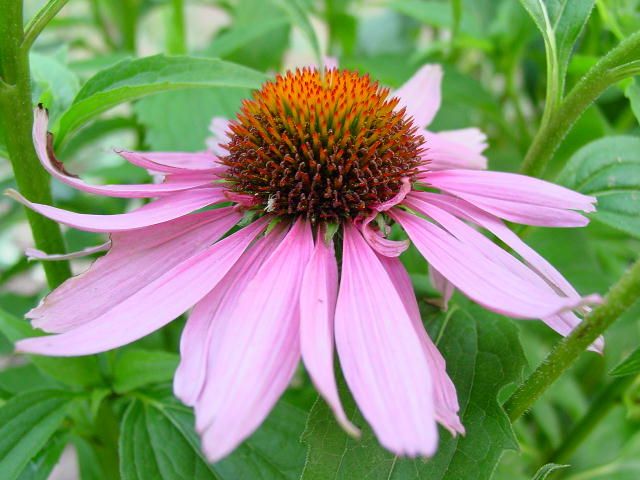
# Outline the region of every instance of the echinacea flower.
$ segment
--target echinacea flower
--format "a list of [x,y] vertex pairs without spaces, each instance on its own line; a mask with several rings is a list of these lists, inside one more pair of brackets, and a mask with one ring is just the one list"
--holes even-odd
[[[79,214],[31,202],[13,192],[13,196],[33,210],[76,229],[110,234],[110,241],[97,249],[109,249],[86,272],[64,283],[28,314],[34,326],[55,334],[17,342],[20,352],[66,356],[98,353],[134,342],[192,308],[181,341],[181,361],[173,382],[176,396],[196,410],[196,425],[206,456],[214,462],[228,454],[260,425],[289,383],[301,358],[316,388],[332,408],[339,423],[351,434],[359,433],[341,407],[333,369],[334,341],[345,379],[363,415],[384,447],[403,456],[432,456],[438,445],[438,422],[454,434],[463,433],[455,389],[445,369],[445,361],[423,327],[409,276],[398,258],[411,240],[429,263],[435,284],[450,294],[453,287],[490,310],[518,318],[540,318],[564,336],[581,321],[575,313],[597,297],[582,298],[562,275],[507,228],[502,219],[530,225],[583,227],[588,221],[577,211],[592,212],[595,199],[543,181],[514,174],[483,171],[485,139],[478,129],[433,133],[425,129],[440,106],[441,68],[428,64],[393,95],[366,76],[336,68],[296,70],[266,83],[228,124],[218,122],[226,137],[210,151],[201,153],[120,153],[126,160],[165,178],[161,184],[94,186],[68,174],[47,147],[46,112],[37,108],[33,139],[42,164],[56,178],[80,190],[100,195],[154,198],[149,204],[119,215]],[[408,240],[391,240],[387,234],[394,223],[407,233]],[[509,254],[480,232],[489,231],[519,255]],[[33,255],[46,261],[48,255],[33,251]]]

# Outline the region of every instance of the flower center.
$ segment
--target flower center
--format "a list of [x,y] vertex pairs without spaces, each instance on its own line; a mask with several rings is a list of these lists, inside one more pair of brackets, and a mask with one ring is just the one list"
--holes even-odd
[[390,199],[400,191],[403,178],[412,178],[416,173],[424,140],[403,109],[397,109],[399,98],[389,98],[389,90],[380,86],[369,78],[350,71],[327,69],[322,76],[317,70],[304,69],[286,73],[267,83],[248,100],[244,102],[236,120],[230,123],[229,142],[224,147],[229,153],[220,160],[228,167],[227,179],[232,190],[253,196],[266,211],[280,216],[303,216],[315,223],[322,221],[339,221],[365,215],[375,206]]

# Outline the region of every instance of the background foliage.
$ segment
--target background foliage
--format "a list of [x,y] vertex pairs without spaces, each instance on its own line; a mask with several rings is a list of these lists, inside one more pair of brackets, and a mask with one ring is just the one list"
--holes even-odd
[[[639,0],[323,0],[72,0],[50,21],[29,54],[32,103],[44,102],[50,110],[58,154],[69,170],[106,184],[150,181],[144,172],[126,165],[110,149],[203,150],[212,116],[233,116],[242,99],[276,71],[315,63],[322,52],[338,57],[342,67],[367,72],[386,85],[397,87],[424,63],[436,62],[444,65],[443,106],[435,119],[433,130],[478,126],[488,133],[491,169],[515,171],[549,159],[545,173],[533,166],[530,172],[599,198],[599,208],[588,227],[580,230],[523,229],[520,233],[583,293],[605,293],[640,252],[640,79],[640,47],[592,81],[594,99],[555,151],[541,132],[557,132],[558,119],[571,114],[571,88],[613,48],[640,31]],[[446,358],[448,370],[458,390],[467,436],[453,440],[444,430],[438,454],[430,461],[399,459],[384,451],[367,428],[344,388],[343,400],[355,423],[365,428],[361,442],[343,434],[302,370],[265,424],[230,457],[212,466],[200,454],[191,411],[174,400],[170,389],[182,319],[129,346],[97,356],[63,359],[14,355],[12,341],[37,334],[22,317],[48,291],[41,266],[26,262],[22,250],[33,243],[20,205],[0,198],[0,477],[5,480],[47,479],[63,455],[70,473],[54,472],[54,478],[109,479],[461,479],[640,479],[640,389],[636,380],[640,367],[640,303],[636,302],[606,333],[606,355],[586,354],[547,391],[519,422],[512,424],[500,404],[545,356],[558,337],[539,322],[516,322],[487,312],[455,295],[448,313],[435,309],[424,263],[413,250],[404,259],[420,298],[424,323]],[[135,202],[93,197],[54,182],[53,193],[56,205],[80,212],[120,213]],[[0,114],[0,189],[17,188],[7,149],[17,127]],[[63,238],[71,251],[99,243],[98,235],[65,229]],[[25,24],[45,2],[26,1]],[[595,420],[584,435],[573,435],[588,418]],[[82,272],[88,262],[79,261],[73,269]],[[582,93],[575,103],[591,101]]]

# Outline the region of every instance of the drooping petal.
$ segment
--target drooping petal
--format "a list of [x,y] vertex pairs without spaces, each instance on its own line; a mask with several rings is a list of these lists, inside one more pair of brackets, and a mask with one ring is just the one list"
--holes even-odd
[[430,265],[429,268],[429,277],[432,284],[434,288],[438,290],[442,295],[442,309],[446,311],[448,308],[448,304],[455,290],[455,288],[452,283],[437,270],[437,269]]
[[445,170],[437,172],[429,172],[422,175],[420,179],[427,184],[459,197],[496,216],[519,223],[542,226],[585,226],[589,220],[574,210],[589,212],[594,211],[595,198],[581,194],[560,186],[541,180],[521,175],[502,172],[494,172],[467,170]]
[[93,320],[104,314],[111,308],[190,257],[211,245],[240,220],[241,214],[229,207],[195,214],[163,224],[127,232],[114,233],[111,237],[112,247],[108,254],[96,260],[87,271],[68,280],[44,298],[40,305],[27,314],[34,326],[50,333],[61,333]]
[[424,150],[422,159],[427,161],[426,168],[432,171],[450,169],[487,169],[487,158],[481,153],[487,148],[486,137],[483,132],[476,128],[467,128],[458,130],[444,131],[435,133],[427,131],[421,132],[425,139]]
[[46,205],[31,202],[14,190],[8,190],[6,194],[31,209],[55,221],[80,230],[103,233],[123,231],[146,227],[166,222],[180,217],[194,211],[212,204],[228,201],[225,195],[225,188],[219,187],[204,187],[178,192],[161,198],[128,213],[109,215],[83,214],[72,212]]
[[193,406],[201,392],[207,376],[207,362],[209,351],[213,344],[223,337],[226,322],[214,321],[219,311],[224,311],[251,280],[265,259],[283,238],[278,226],[271,233],[258,240],[247,250],[224,278],[209,294],[196,304],[188,319],[181,335],[180,348],[180,362],[174,377],[174,393],[186,405]]
[[313,248],[313,239],[308,222],[298,220],[284,239],[260,267],[254,277],[241,292],[236,292],[226,308],[218,310],[212,322],[222,322],[214,345],[210,345],[206,381],[202,392],[195,405],[196,415],[196,429],[201,433],[203,449],[209,460],[216,461],[227,455],[260,425],[291,380],[300,357],[299,334],[299,294],[303,273]]
[[[459,217],[474,223],[489,231],[520,255],[533,271],[541,277],[553,288],[558,292],[570,298],[580,298],[579,294],[563,275],[545,259],[523,241],[499,219],[488,213],[483,211],[461,199],[445,195],[423,192],[413,192],[409,201],[427,202],[440,207]],[[542,320],[559,333],[565,335],[579,323],[580,319],[573,312],[563,312],[559,314]],[[601,353],[605,341],[601,336],[590,348]],[[596,304],[598,297],[591,296]]]
[[71,252],[64,254],[50,254],[34,248],[26,248],[25,253],[29,260],[48,261],[53,261],[70,260],[84,257],[109,250],[111,246],[111,241],[106,242],[96,246],[88,247],[79,251]]
[[406,107],[406,111],[408,115],[414,118],[414,122],[417,127],[424,128],[430,124],[440,107],[441,101],[441,85],[443,74],[442,68],[439,65],[429,64],[422,67],[403,85],[392,95],[400,98],[399,108]]
[[229,130],[229,120],[222,117],[213,117],[209,126],[209,131],[211,132],[212,136],[206,139],[207,146],[215,155],[220,156],[228,155],[228,152],[220,145],[227,143],[228,139],[227,134]]
[[[245,249],[266,226],[266,218],[263,218],[182,262],[111,308],[93,320],[67,332],[55,335],[25,339],[16,343],[16,350],[23,352],[55,356],[72,356],[98,353],[130,343],[162,327],[194,305],[216,286],[237,260]],[[131,276],[137,273],[130,271]]]
[[350,389],[365,418],[369,422],[382,445],[396,454],[412,456],[431,456],[435,451],[438,441],[433,400],[433,388],[429,365],[412,322],[400,297],[382,264],[354,226],[347,223],[344,228],[342,275],[335,316],[335,332],[337,348],[343,372]]
[[212,183],[212,178],[205,178],[201,177],[178,183],[143,184],[121,185],[91,185],[76,177],[72,176],[65,172],[62,165],[55,158],[52,145],[52,137],[47,133],[48,115],[44,107],[38,106],[34,112],[33,140],[36,152],[43,167],[54,177],[62,182],[82,191],[99,195],[104,195],[114,197],[137,198],[156,197]]
[[[582,300],[565,298],[545,290],[533,282],[525,266],[504,252],[509,259],[494,250],[489,251],[487,245],[483,244],[479,247],[458,238],[459,230],[452,234],[424,219],[400,210],[392,211],[391,216],[400,223],[425,259],[466,295],[484,307],[502,314],[520,318],[541,318],[574,308],[581,304]],[[447,228],[454,228],[451,224]]]
[[437,421],[447,428],[454,436],[458,433],[464,434],[465,430],[461,423],[458,415],[459,407],[456,390],[446,371],[446,362],[427,333],[422,323],[419,309],[412,284],[406,269],[398,259],[379,256],[380,261],[385,268],[397,291],[400,296],[409,315],[428,360],[433,382],[434,401]]
[[217,156],[210,152],[137,152],[122,150],[116,150],[117,153],[131,163],[138,166],[155,172],[167,174],[180,174],[192,172],[217,172],[222,168]]
[[317,389],[332,409],[337,420],[344,430],[353,436],[359,435],[359,431],[348,419],[342,407],[338,393],[334,372],[333,360],[334,352],[334,317],[338,286],[338,270],[334,251],[333,240],[328,245],[325,241],[323,231],[319,229],[313,254],[305,270],[300,293],[300,337],[302,358],[310,376]]

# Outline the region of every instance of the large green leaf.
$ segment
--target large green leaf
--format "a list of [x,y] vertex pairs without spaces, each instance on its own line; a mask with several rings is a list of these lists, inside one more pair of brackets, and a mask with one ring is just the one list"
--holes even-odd
[[179,362],[179,355],[170,352],[133,349],[129,349],[119,354],[113,366],[112,376],[113,380],[113,387],[115,391],[120,393],[132,390],[149,384],[165,382],[171,380]]
[[242,99],[249,96],[249,90],[237,89],[217,88],[219,89],[195,89],[180,91],[168,92],[142,99],[134,106],[139,122],[146,127],[146,141],[153,150],[175,150],[198,151],[206,148],[205,139],[211,135],[208,128],[213,116],[232,118],[239,107]]
[[57,142],[60,143],[72,132],[99,114],[119,104],[159,92],[190,88],[217,87],[246,88],[258,88],[266,78],[263,74],[242,66],[221,60],[183,56],[172,56],[156,55],[133,60],[127,59],[101,71],[87,81],[78,93],[70,107],[64,112],[59,120],[57,132]]
[[323,402],[317,402],[311,412],[303,439],[308,444],[308,455],[302,479],[311,480],[367,478],[372,479],[416,479],[420,478],[456,480],[469,477],[471,471],[474,479],[489,479],[504,450],[518,448],[510,423],[496,398],[502,387],[520,379],[525,362],[515,326],[508,320],[488,312],[475,305],[454,308],[447,320],[438,346],[447,360],[447,369],[457,389],[466,436],[453,438],[442,430],[438,453],[430,460],[413,460],[399,458],[382,449],[349,398],[345,402],[346,412],[351,412],[353,421],[364,428],[361,440],[354,440],[342,432],[334,420],[330,410]]
[[520,0],[523,6],[531,16],[543,35],[548,59],[547,65],[555,79],[559,89],[557,95],[562,96],[564,81],[568,63],[575,43],[583,29],[589,17],[594,4],[594,0]]
[[3,480],[12,480],[18,477],[23,470],[45,445],[49,439],[61,425],[73,396],[66,392],[51,390],[42,390],[22,394],[12,398],[0,408],[0,470]]
[[[70,358],[57,358],[34,355],[29,357],[34,365],[42,371],[57,380],[67,385],[82,387],[100,385],[103,381],[96,356],[90,356]],[[26,320],[19,319],[0,309],[0,332],[13,342],[23,338],[41,335],[40,331],[33,329]]]
[[303,412],[283,401],[278,404],[257,432],[241,445],[227,458],[213,465],[208,464],[202,455],[193,425],[194,421],[190,409],[176,403],[165,389],[146,394],[144,401],[136,400],[130,405],[122,421],[120,447],[122,480],[144,480],[219,479],[226,480],[262,478],[275,479],[298,479],[304,462],[304,448],[299,439],[304,427],[304,416]]
[[640,138],[625,136],[617,136],[600,139],[586,145],[574,154],[562,173],[559,180],[563,184],[582,193],[595,196],[598,200],[597,212],[593,214],[593,218],[640,239]]

